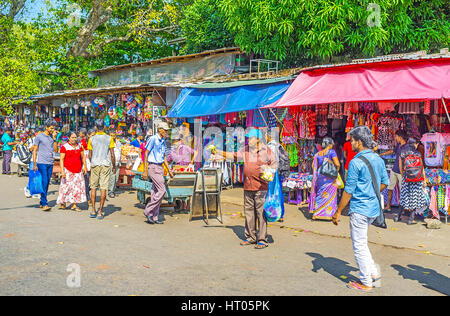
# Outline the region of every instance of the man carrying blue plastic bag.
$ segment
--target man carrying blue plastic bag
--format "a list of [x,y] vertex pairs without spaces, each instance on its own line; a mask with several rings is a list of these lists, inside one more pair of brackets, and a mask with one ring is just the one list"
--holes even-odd
[[272,179],[273,175],[272,170],[277,168],[277,163],[273,153],[268,146],[262,143],[262,132],[254,128],[246,134],[249,144],[234,154],[217,150],[217,155],[224,155],[230,159],[236,159],[244,162],[244,204],[245,226],[245,240],[240,243],[243,246],[254,244],[256,249],[262,249],[268,247],[267,234],[267,220],[264,214],[264,206],[268,189],[268,182]]

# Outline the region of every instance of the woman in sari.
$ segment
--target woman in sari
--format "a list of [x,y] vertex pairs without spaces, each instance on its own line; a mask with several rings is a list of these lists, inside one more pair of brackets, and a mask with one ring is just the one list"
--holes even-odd
[[331,161],[339,171],[340,166],[339,160],[335,151],[333,148],[335,142],[330,137],[325,137],[322,142],[322,150],[317,153],[314,157],[313,168],[313,179],[309,207],[309,212],[313,214],[311,219],[322,219],[331,220],[337,209],[337,192],[338,188],[336,179],[325,176],[319,173],[319,169],[325,161]]

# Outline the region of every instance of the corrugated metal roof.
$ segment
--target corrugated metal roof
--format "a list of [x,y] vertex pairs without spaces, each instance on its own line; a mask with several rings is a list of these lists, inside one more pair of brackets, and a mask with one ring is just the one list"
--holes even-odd
[[189,84],[184,87],[203,89],[226,88],[244,86],[254,85],[267,84],[276,83],[280,82],[293,80],[295,76],[286,76],[280,77],[267,79],[251,80],[241,80],[225,82],[209,82],[198,84]]
[[149,66],[155,64],[162,64],[174,62],[179,62],[185,60],[189,60],[201,57],[218,54],[225,53],[235,52],[236,53],[242,53],[238,47],[233,47],[229,48],[223,48],[214,50],[210,50],[199,53],[186,55],[176,56],[171,56],[159,59],[152,60],[139,63],[134,63],[126,64],[115,66],[111,66],[96,70],[90,71],[90,73],[95,74],[103,72],[112,71],[125,68],[133,68],[138,67]]

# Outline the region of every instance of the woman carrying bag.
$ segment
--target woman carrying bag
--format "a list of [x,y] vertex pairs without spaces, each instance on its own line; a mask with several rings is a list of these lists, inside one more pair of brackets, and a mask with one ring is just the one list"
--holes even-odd
[[313,169],[313,180],[310,199],[309,212],[312,213],[312,219],[320,219],[331,220],[337,209],[338,172],[340,167],[339,160],[335,151],[333,148],[334,144],[333,138],[325,137],[321,144],[323,149],[314,156]]

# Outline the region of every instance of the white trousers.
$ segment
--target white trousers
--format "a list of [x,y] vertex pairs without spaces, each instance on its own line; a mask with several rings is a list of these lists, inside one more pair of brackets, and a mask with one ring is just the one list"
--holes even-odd
[[359,270],[359,275],[361,283],[367,286],[372,287],[372,276],[379,276],[379,272],[370,252],[368,245],[368,229],[369,227],[375,219],[356,213],[350,213],[350,231],[351,237],[355,260]]

